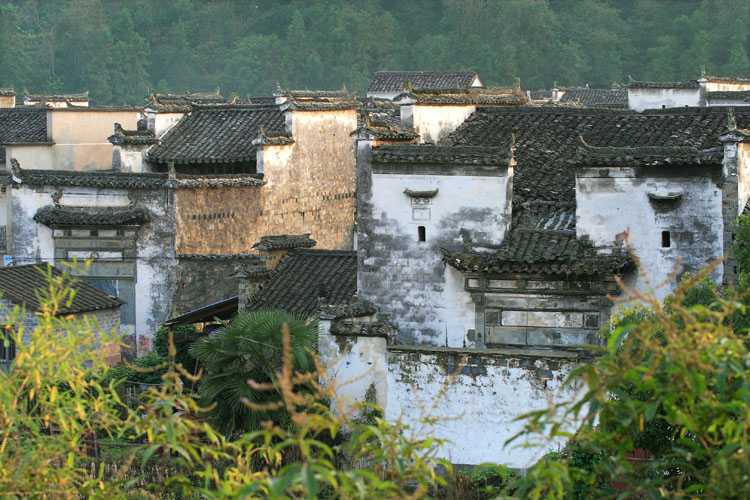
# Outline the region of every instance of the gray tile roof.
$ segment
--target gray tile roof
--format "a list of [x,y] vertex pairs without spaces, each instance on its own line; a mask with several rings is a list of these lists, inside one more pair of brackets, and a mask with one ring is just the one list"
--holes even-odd
[[489,253],[472,251],[450,252],[443,249],[444,261],[460,270],[467,272],[560,274],[570,275],[591,274],[619,274],[633,267],[633,262],[629,255],[623,254],[603,256],[597,255],[594,249],[576,240],[575,225],[575,202],[564,202],[533,201],[521,204],[514,211],[511,229],[496,252]]
[[252,141],[258,137],[261,126],[266,130],[284,130],[284,118],[278,106],[254,105],[237,106],[233,105],[221,105],[219,106],[198,106],[189,114],[185,116],[161,139],[159,144],[149,150],[147,157],[150,161],[161,162],[174,162],[178,164],[250,162],[256,161],[256,147]]
[[108,141],[115,145],[134,144],[151,144],[156,143],[156,138],[153,130],[129,130],[123,129],[119,123],[115,123],[114,126],[115,131],[112,136],[108,137]]
[[413,163],[477,165],[508,165],[511,158],[511,136],[506,136],[507,144],[501,147],[455,146],[451,147],[419,144],[399,145],[386,145],[373,147],[371,159],[375,163]]
[[[723,155],[718,138],[728,131],[729,121],[726,108],[679,108],[638,112],[588,108],[526,108],[480,108],[444,142],[460,145],[492,146],[515,134],[514,155],[517,163],[514,169],[513,215],[511,229],[499,247],[482,251],[469,247],[459,251],[444,250],[445,261],[461,271],[483,273],[531,273],[577,275],[582,274],[619,274],[632,268],[632,260],[626,254],[602,256],[587,243],[575,239],[575,165],[601,166],[616,165],[720,165]],[[735,120],[741,129],[750,124],[750,114],[737,107]]]
[[24,98],[32,101],[69,102],[89,102],[89,92],[88,90],[84,92],[75,94],[35,94],[24,91]]
[[5,148],[4,144],[11,143],[45,143],[47,140],[47,124],[46,113],[44,109],[36,108],[29,109],[25,108],[8,108],[6,109],[0,109],[0,163],[5,162]]
[[70,226],[112,226],[139,225],[147,223],[151,218],[148,210],[141,208],[105,208],[79,207],[60,207],[49,205],[39,209],[32,219],[37,222],[51,227]]
[[585,106],[594,107],[627,108],[628,104],[628,92],[626,88],[618,89],[604,89],[582,88],[567,88],[560,101],[563,102],[579,102]]
[[713,99],[718,99],[743,101],[745,102],[750,101],[750,90],[743,90],[741,91],[711,91],[707,92],[707,97],[709,101]]
[[476,77],[478,73],[472,71],[460,72],[438,72],[416,71],[383,71],[376,72],[367,89],[367,93],[387,93],[400,92],[404,89],[404,85],[408,80],[414,88],[469,88]]
[[283,257],[270,278],[265,281],[251,299],[248,310],[281,309],[290,312],[313,314],[319,309],[320,303],[318,298],[321,291],[325,294],[324,302],[330,304],[347,304],[356,292],[357,257],[355,251],[318,250],[310,249],[295,249]]
[[591,167],[626,166],[633,167],[703,165],[721,166],[723,158],[723,149],[718,146],[709,149],[703,150],[688,146],[675,147],[655,146],[623,147],[595,147],[587,144],[583,138],[579,136],[576,156],[570,161],[575,165]]
[[[0,291],[3,297],[19,305],[25,304],[28,309],[35,311],[39,310],[40,305],[37,296],[37,292],[49,289],[49,285],[44,274],[47,269],[47,265],[42,263],[0,268]],[[89,284],[82,281],[76,281],[73,286],[75,293],[71,305],[60,307],[59,314],[74,314],[119,307],[126,302],[120,299],[110,295]],[[58,277],[63,274],[58,268],[51,267],[52,277]]]
[[663,82],[643,81],[639,81],[631,79],[628,84],[628,88],[643,89],[697,89],[701,87],[697,80],[681,81],[677,82]]
[[[677,108],[639,113],[632,111],[589,108],[541,107],[509,107],[505,108],[479,108],[450,136],[441,142],[442,145],[479,146],[497,146],[507,141],[511,134],[515,135],[514,154],[517,163],[514,168],[513,197],[518,200],[537,199],[553,201],[573,201],[575,197],[575,167],[569,162],[576,155],[578,137],[582,136],[588,145],[623,147],[655,146],[662,147],[690,147],[703,150],[719,146],[718,137],[727,131],[727,110],[719,108]],[[736,108],[737,124],[740,129],[750,125],[750,110],[746,112],[741,108]]]
[[159,189],[167,186],[168,178],[167,173],[136,173],[105,171],[77,171],[45,170],[25,169],[19,168],[14,170],[14,176],[23,184],[34,186],[70,186],[138,189]]
[[412,100],[421,105],[465,105],[488,106],[520,106],[526,104],[530,99],[519,91],[498,90],[474,88],[426,89],[408,88],[405,92],[395,97],[393,101]]
[[310,233],[307,233],[299,235],[289,235],[267,236],[263,236],[260,241],[254,244],[252,248],[264,251],[287,250],[298,248],[309,248],[314,247],[317,243],[316,241],[310,238]]

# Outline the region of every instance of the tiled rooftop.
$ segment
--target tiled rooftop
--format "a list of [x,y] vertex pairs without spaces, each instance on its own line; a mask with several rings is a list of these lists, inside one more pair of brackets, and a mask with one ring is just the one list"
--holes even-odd
[[[322,302],[329,304],[347,304],[356,292],[357,259],[355,251],[316,250],[312,249],[295,249],[282,258],[272,275],[252,297],[248,309],[252,310],[269,309],[282,309],[289,312],[309,314],[314,314]],[[319,302],[319,295],[322,291],[326,297]]]
[[628,92],[626,88],[618,89],[604,89],[582,88],[568,88],[560,100],[562,102],[579,102],[585,106],[592,107],[627,108],[628,104]]
[[477,76],[477,72],[437,72],[415,71],[382,71],[376,72],[367,89],[367,93],[387,93],[400,92],[404,89],[404,85],[407,81],[411,83],[412,87],[419,88],[469,88]]
[[[3,297],[19,305],[25,304],[28,309],[36,311],[40,308],[37,296],[38,291],[48,289],[49,285],[43,273],[46,269],[46,264],[30,264],[26,265],[5,267],[0,268],[0,291]],[[78,281],[74,284],[75,294],[69,307],[62,306],[58,314],[74,314],[118,307],[125,303],[120,299],[112,296],[85,282]],[[51,267],[52,275],[58,277],[63,274],[59,269]]]
[[32,109],[16,108],[4,108],[0,110],[0,163],[5,162],[5,148],[4,144],[11,143],[43,143],[47,141],[47,122],[45,109],[36,108]]
[[254,244],[253,248],[258,250],[265,251],[288,250],[296,248],[312,248],[318,243],[311,238],[309,233],[298,235],[289,235],[267,236],[262,236],[260,241]]
[[[679,108],[638,113],[633,111],[589,108],[558,108],[511,107],[507,108],[478,108],[442,145],[496,146],[507,141],[511,134],[515,135],[514,155],[517,162],[514,171],[514,200],[537,199],[555,201],[574,201],[574,168],[570,162],[576,154],[578,136],[582,137],[591,146],[637,147],[642,146],[677,147],[691,147],[702,150],[719,146],[718,137],[727,131],[727,110],[713,108]],[[750,124],[750,115],[737,108],[737,127],[744,128]]]
[[39,209],[33,218],[37,222],[51,227],[68,226],[108,226],[139,225],[150,221],[150,214],[146,209],[138,208],[98,208],[94,209],[90,207],[60,207],[49,205]]
[[163,162],[174,162],[178,164],[202,163],[254,162],[256,158],[256,146],[251,142],[258,137],[261,126],[267,131],[284,129],[284,118],[278,106],[254,105],[237,106],[224,105],[218,106],[195,107],[193,111],[184,117],[161,139],[159,144],[150,149],[147,156],[150,161]]

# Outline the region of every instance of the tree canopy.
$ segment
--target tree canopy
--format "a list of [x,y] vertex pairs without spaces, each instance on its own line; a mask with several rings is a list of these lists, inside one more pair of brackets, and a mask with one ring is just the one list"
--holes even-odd
[[286,88],[345,88],[363,93],[373,73],[379,70],[475,70],[487,85],[512,84],[518,77],[525,88],[548,88],[553,85],[598,87],[627,82],[628,76],[643,80],[678,80],[696,78],[704,67],[708,73],[750,78],[750,24],[750,3],[737,0],[696,1],[610,0],[437,0],[288,1],[261,0],[241,1],[177,0],[166,2],[147,0],[11,0],[0,7],[0,86],[35,92],[77,92],[88,90],[95,105],[141,104],[148,88],[173,92],[222,90],[225,96],[236,90],[240,96],[271,94],[278,84]]

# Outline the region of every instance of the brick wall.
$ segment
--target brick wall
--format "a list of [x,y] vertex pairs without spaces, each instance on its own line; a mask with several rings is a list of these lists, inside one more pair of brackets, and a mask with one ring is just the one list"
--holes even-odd
[[356,110],[318,112],[292,112],[292,132],[295,144],[283,146],[264,146],[262,154],[262,168],[267,184],[263,186],[181,188],[176,191],[177,253],[192,254],[232,254],[253,252],[252,245],[260,240],[260,236],[311,233],[311,237],[318,242],[317,248],[330,249],[352,249],[356,198],[355,193],[355,169],[354,140],[349,135],[356,127]]

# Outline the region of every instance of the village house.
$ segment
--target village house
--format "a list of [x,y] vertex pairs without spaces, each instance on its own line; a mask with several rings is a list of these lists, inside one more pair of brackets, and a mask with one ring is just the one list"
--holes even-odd
[[680,107],[732,106],[746,106],[750,105],[747,100],[750,89],[750,80],[745,79],[717,76],[713,76],[702,74],[699,79],[680,82],[660,82],[638,81],[631,79],[628,85],[628,108],[638,110]]
[[[0,268],[0,303],[2,307],[0,314],[5,330],[24,328],[23,342],[28,342],[30,333],[39,325],[39,316],[41,309],[39,299],[50,286],[48,279],[60,279],[63,275],[62,271],[52,266],[30,264]],[[92,335],[97,335],[101,332],[110,333],[118,330],[120,319],[120,308],[126,303],[80,280],[71,285],[75,293],[70,305],[60,304],[58,315],[70,316],[73,321],[83,323],[91,321]],[[112,366],[119,365],[121,360],[119,344],[102,345],[95,339],[88,339],[106,364]],[[7,370],[15,357],[17,347],[9,337],[7,344],[0,340],[0,370]],[[19,316],[14,316],[15,308],[19,308]],[[10,324],[11,318],[15,318],[15,324]]]
[[[321,350],[327,360],[343,359],[331,367],[337,381],[348,379],[364,381],[342,392],[357,401],[370,397],[384,404],[387,418],[419,419],[427,407],[438,408],[434,416],[445,417],[434,432],[453,441],[442,453],[454,463],[475,464],[489,460],[524,468],[535,451],[503,448],[503,442],[520,429],[515,417],[546,405],[572,368],[591,354],[578,346],[595,343],[614,306],[608,296],[618,294],[615,276],[644,291],[651,288],[624,247],[627,238],[651,283],[661,282],[677,271],[667,286],[652,292],[662,299],[686,272],[694,272],[728,252],[732,242],[731,225],[748,201],[748,118],[740,109],[685,108],[644,112],[576,107],[481,106],[469,98],[465,120],[438,119],[419,131],[420,143],[390,142],[363,128],[358,133],[358,295],[378,311],[321,321]],[[411,129],[416,99],[407,95],[394,99],[401,104],[402,128]],[[721,284],[735,280],[735,264],[731,258],[715,269],[712,278]],[[446,115],[461,116],[460,101],[446,98]],[[443,398],[438,406],[430,406],[438,395]],[[571,397],[574,389],[569,387],[562,397]]]
[[[130,331],[124,340],[134,347],[128,356],[149,351],[151,334],[168,318],[206,304],[206,300],[221,300],[237,295],[237,280],[223,278],[258,256],[253,246],[267,236],[312,234],[319,248],[350,250],[354,240],[355,176],[354,139],[349,134],[357,128],[359,102],[345,92],[284,91],[270,98],[226,99],[217,94],[152,95],[145,110],[133,108],[53,108],[47,105],[0,110],[0,140],[8,159],[3,216],[7,229],[6,260],[17,264],[94,259],[85,280],[124,300],[121,325]],[[222,279],[208,280],[197,279],[212,273]]]

